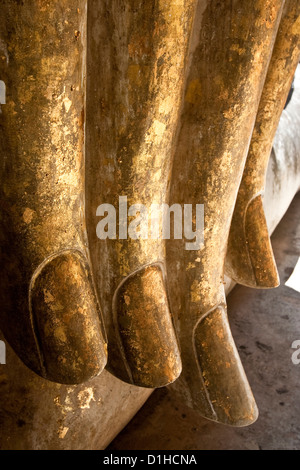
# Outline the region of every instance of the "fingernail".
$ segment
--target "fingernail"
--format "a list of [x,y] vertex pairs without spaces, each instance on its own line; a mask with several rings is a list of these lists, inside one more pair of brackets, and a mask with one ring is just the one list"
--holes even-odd
[[280,282],[271,244],[262,201],[262,196],[260,195],[251,200],[245,211],[239,208],[234,215],[228,243],[225,265],[226,274],[239,284],[254,288],[273,288],[278,286]]
[[194,343],[196,356],[202,376],[207,398],[213,411],[213,415],[205,416],[209,418],[224,424],[235,426],[246,426],[255,422],[258,416],[258,410],[232,337],[225,309],[223,306],[218,306],[206,316],[197,326],[194,333]]
[[252,287],[265,288],[271,288],[278,287],[280,283],[279,277],[270,239],[264,211],[261,194],[251,201],[247,209],[245,220],[245,230],[247,243],[247,247],[255,280],[255,285]]
[[30,295],[32,318],[38,344],[46,378],[57,383],[70,384],[79,384],[99,374],[105,366],[107,360],[106,345],[102,334],[99,316],[99,311],[91,281],[88,266],[83,256],[77,251],[58,254],[45,263],[35,277],[32,283]]
[[120,348],[123,354],[130,382],[137,386],[153,388],[164,386],[176,380],[181,372],[181,359],[169,309],[163,276],[160,267],[155,264],[144,268],[130,276],[121,284],[116,293],[114,309],[115,317],[115,323],[120,343]]

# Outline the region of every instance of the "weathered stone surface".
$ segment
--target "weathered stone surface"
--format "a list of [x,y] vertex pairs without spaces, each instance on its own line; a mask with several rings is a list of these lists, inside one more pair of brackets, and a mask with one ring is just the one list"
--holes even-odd
[[[175,316],[179,334],[183,366],[182,375],[173,386],[188,404],[198,410],[207,418],[236,426],[250,425],[257,417],[257,408],[234,345],[226,319],[223,277],[228,234],[235,201],[240,183],[267,69],[276,35],[284,1],[220,2],[214,1],[200,2],[195,30],[189,75],[187,81],[181,127],[171,183],[171,202],[190,203],[196,202],[205,204],[204,247],[201,251],[185,251],[181,242],[168,244],[168,273],[171,308]],[[223,358],[227,356],[226,366],[219,375],[214,372],[217,366],[224,367]],[[206,338],[211,335],[215,348],[206,348]],[[205,335],[200,330],[205,327]]]
[[[33,2],[29,7],[19,2],[4,2],[5,18],[0,20],[1,48],[0,62],[6,89],[5,105],[1,91],[0,146],[3,155],[1,201],[2,208],[1,255],[3,260],[1,280],[5,292],[1,298],[4,309],[0,322],[6,337],[27,365],[47,379],[70,384],[82,382],[101,371],[106,361],[105,341],[90,268],[91,258],[98,295],[102,303],[109,340],[109,369],[124,381],[145,387],[158,387],[174,381],[180,375],[181,363],[170,311],[175,313],[184,367],[182,377],[174,386],[188,404],[210,419],[237,426],[253,423],[257,414],[256,406],[233,341],[227,319],[223,283],[223,270],[229,226],[270,55],[284,2],[277,0],[245,2],[200,1],[189,60],[188,52],[196,4],[194,0],[113,2],[91,0],[89,22],[87,110],[85,106],[85,2]],[[104,446],[118,428],[117,417],[123,399],[132,404],[123,416],[123,425],[151,391],[131,388],[106,373],[90,385],[71,387],[49,383],[35,376],[25,389],[25,407],[31,414],[36,402],[41,422],[53,411],[53,405],[41,410],[40,387],[59,409],[50,423],[56,438],[44,437],[36,446],[34,430],[28,429],[28,443],[17,439],[14,445],[4,439],[7,447],[71,447]],[[171,203],[205,203],[205,248],[197,252],[187,252],[182,244],[172,241],[166,255],[164,242],[155,240],[97,240],[96,235],[96,207],[104,202],[117,206],[119,195],[127,195],[129,204],[168,202],[171,185]],[[11,386],[20,370],[19,384],[28,379],[30,372],[21,366],[3,378],[5,396],[11,394],[22,407],[17,388]],[[262,216],[261,199],[254,199],[246,221],[249,227],[257,213]],[[116,387],[117,401],[110,412],[110,387]],[[85,421],[82,414],[94,400],[98,405]],[[87,152],[84,160],[84,126],[87,111]],[[94,430],[98,409],[102,428]],[[56,439],[64,440],[70,431],[74,434],[64,445]],[[77,433],[73,427],[82,421],[85,425]],[[85,215],[87,219],[90,253],[88,248]],[[181,122],[180,115],[183,95],[185,99]],[[190,70],[184,96],[184,80]],[[137,400],[136,406],[130,399],[131,392]],[[175,166],[170,180],[174,151]],[[15,414],[9,424],[14,428]],[[113,426],[108,433],[105,424]]]
[[[0,396],[1,400],[0,423],[0,449],[103,449],[129,421],[153,391],[128,385],[105,371],[98,377],[83,385],[70,387],[49,382],[37,376],[26,367],[8,345],[7,350],[7,364],[0,367]],[[272,154],[268,169],[265,203],[266,214],[270,232],[275,228],[300,186],[299,158],[300,138],[298,130],[300,117],[298,112],[300,103],[299,80],[295,80],[295,92],[288,108],[283,112],[275,140],[275,150]],[[178,401],[186,412],[186,407],[182,401],[173,396],[169,414],[165,415],[167,422],[165,429],[167,434],[162,433],[165,420],[158,416],[159,427],[152,423],[157,417],[156,411],[151,408],[152,400],[146,408],[150,411],[151,435],[155,435],[155,443],[158,438],[162,449],[169,448],[165,444],[170,441],[168,415],[174,423],[177,415],[182,421],[181,408],[177,413],[174,407]],[[143,427],[142,436],[140,427],[135,427],[134,447],[126,441],[124,449],[138,448],[142,440],[151,446],[153,442]],[[265,404],[269,406],[272,393],[261,380],[260,373],[257,373],[257,382]],[[203,442],[203,433],[207,436],[207,428],[208,422],[203,420],[203,425],[196,436],[198,444]],[[264,418],[258,423],[248,428],[250,432],[260,425],[262,435],[266,440]],[[176,425],[178,441],[175,447],[179,448],[182,441],[182,427]],[[225,435],[243,433],[246,431],[227,427]],[[199,414],[191,410],[191,414],[196,427],[199,422]],[[212,432],[209,442],[214,443],[218,433]],[[273,324],[272,315],[265,314],[265,319],[269,318],[267,325]],[[242,325],[249,326],[247,319],[247,308],[244,308],[246,314]],[[241,305],[239,293],[235,293],[237,304]],[[278,421],[273,417],[274,426],[278,429]],[[247,337],[251,344],[248,333],[243,332],[243,337]],[[282,406],[276,415],[282,416]],[[147,426],[147,420],[142,416],[142,422]],[[165,406],[159,408],[164,416]],[[282,329],[278,329],[277,334],[282,336]],[[262,412],[269,417],[268,409]],[[46,421],[48,433],[44,433]],[[173,385],[168,387],[171,395]],[[254,371],[251,371],[252,385]],[[241,332],[240,320],[237,324]],[[289,245],[286,238],[286,250]],[[296,257],[293,251],[291,258]],[[275,362],[280,359],[276,355]],[[262,315],[258,312],[257,319]]]
[[234,211],[229,237],[226,261],[226,271],[229,276],[239,283],[252,287],[267,288],[278,286],[279,281],[263,209],[262,200],[265,183],[265,176],[273,141],[282,111],[286,102],[291,85],[300,56],[300,3],[296,0],[286,0],[267,75],[262,94],[245,168]]
[[[101,375],[79,385],[63,385],[43,379],[28,369],[7,344],[7,365],[0,365],[0,450],[95,450],[104,449],[132,418],[136,412],[144,403],[153,391],[131,386],[117,379],[105,370]],[[0,339],[4,339],[0,331]]]
[[[290,348],[294,340],[299,337],[300,325],[300,294],[284,285],[299,257],[300,249],[300,192],[293,201],[287,213],[272,237],[272,244],[282,283],[278,289],[263,290],[237,286],[227,298],[231,328],[247,374],[259,406],[260,414],[256,423],[246,428],[238,428],[226,426],[201,418],[197,412],[187,407],[180,398],[171,393],[171,387],[155,391],[146,404],[122,432],[111,444],[107,450],[115,454],[130,449],[134,451],[141,449],[150,451],[155,449],[164,453],[169,450],[181,450],[183,455],[187,449],[199,450],[300,450],[299,418],[300,382],[300,367],[292,363],[291,357],[296,351]],[[270,171],[266,186],[266,190],[276,184]],[[277,201],[281,203],[285,196],[277,185]],[[278,209],[272,215],[273,220],[278,219],[279,214]],[[271,206],[266,206],[266,216],[270,215]],[[283,172],[288,171],[288,166],[281,167]],[[290,172],[290,186],[294,178]],[[299,162],[299,154],[294,159]]]
[[[89,270],[84,211],[84,126],[86,15],[86,1],[55,0],[51,2],[34,0],[30,2],[2,1],[1,6],[0,33],[0,74],[6,86],[6,104],[1,105],[0,124],[0,147],[1,155],[0,178],[1,183],[0,276],[1,328],[6,338],[25,363],[43,377],[59,382],[78,383],[101,372],[106,362],[106,350],[100,323],[99,310]],[[74,326],[68,329],[68,323],[77,323],[79,330],[75,331]]]
[[[94,229],[96,209],[99,204],[106,203],[118,208],[119,196],[128,196],[128,206],[136,204],[168,203],[169,180],[174,150],[175,137],[182,98],[188,47],[195,11],[195,0],[154,1],[144,0],[99,2],[95,0],[90,3],[89,41],[87,107],[87,137],[88,153],[86,182],[88,233],[96,284],[101,302],[108,338],[108,367],[111,372],[123,380],[140,385],[156,387],[176,379],[182,368],[171,320],[167,318],[169,309],[163,301],[162,315],[165,319],[165,325],[162,330],[149,327],[143,295],[153,289],[153,300],[148,302],[149,307],[153,306],[158,298],[166,299],[166,289],[163,281],[157,287],[149,277],[145,276],[134,299],[135,319],[131,325],[132,333],[141,344],[135,346],[144,356],[149,354],[149,345],[155,351],[153,357],[158,356],[159,348],[164,348],[158,362],[151,361],[144,378],[135,361],[130,360],[130,367],[118,341],[119,327],[113,320],[113,298],[121,283],[136,271],[159,262],[164,270],[165,260],[165,244],[163,240],[141,239],[98,240]],[[174,364],[170,369],[168,363],[171,356],[174,360]],[[145,341],[144,329],[148,329],[148,337]],[[164,369],[169,368],[168,380]],[[128,368],[132,370],[128,376]],[[130,336],[130,330],[125,333]]]

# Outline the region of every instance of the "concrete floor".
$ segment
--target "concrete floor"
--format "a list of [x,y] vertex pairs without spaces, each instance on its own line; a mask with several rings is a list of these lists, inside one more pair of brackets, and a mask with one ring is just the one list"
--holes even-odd
[[272,242],[282,284],[278,289],[266,290],[255,290],[239,286],[235,287],[228,299],[228,310],[233,334],[260,411],[259,419],[255,424],[247,428],[231,428],[205,420],[198,414],[181,403],[174,395],[170,387],[156,390],[141,410],[107,449],[112,450],[233,450],[243,450],[300,449],[300,366],[292,363],[291,357],[294,350],[290,348],[294,340],[300,340],[300,294],[284,285],[293,270],[300,255],[300,193],[298,193],[288,211],[273,235]]

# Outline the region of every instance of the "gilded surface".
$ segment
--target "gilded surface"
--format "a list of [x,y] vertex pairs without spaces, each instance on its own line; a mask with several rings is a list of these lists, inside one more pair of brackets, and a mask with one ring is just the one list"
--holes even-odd
[[[181,128],[175,156],[171,186],[171,202],[191,203],[196,201],[205,205],[204,235],[205,241],[204,248],[199,251],[185,251],[181,243],[172,241],[168,245],[168,274],[171,306],[179,333],[183,370],[181,377],[172,386],[188,404],[210,419],[239,426],[248,425],[257,419],[257,410],[254,399],[242,368],[227,322],[223,278],[228,234],[235,201],[240,183],[266,73],[277,31],[284,2],[279,0],[261,1],[218,2],[213,0],[205,3],[194,37],[194,50],[187,82]],[[222,365],[225,357],[229,357],[228,368],[222,366],[222,372],[215,374],[216,363]],[[210,334],[214,348],[207,348],[202,344]]]
[[226,272],[238,282],[252,287],[265,288],[276,287],[279,283],[278,275],[266,224],[262,202],[267,167],[273,141],[280,117],[288,96],[295,70],[300,58],[300,3],[296,0],[286,0],[264,87],[261,98],[246,164],[235,207],[229,238],[226,266]]
[[[163,268],[165,261],[165,244],[163,240],[131,240],[98,240],[94,230],[96,209],[99,204],[109,203],[118,208],[119,196],[128,196],[128,206],[139,203],[149,207],[150,204],[168,202],[169,184],[177,126],[182,99],[188,48],[195,10],[196,0],[152,1],[147,0],[119,1],[106,1],[98,8],[100,17],[89,25],[91,31],[89,44],[90,58],[88,65],[88,96],[87,144],[89,151],[87,162],[87,217],[88,231],[97,288],[101,298],[107,333],[109,353],[108,369],[122,379],[134,383],[137,376],[139,385],[151,386],[149,378],[151,374],[153,388],[167,382],[161,360],[149,363],[150,370],[145,374],[144,383],[140,370],[132,371],[130,380],[122,356],[122,350],[117,338],[124,333],[112,320],[113,298],[121,282],[134,272],[144,267],[160,262]],[[137,291],[135,298],[136,323],[141,330],[138,350],[155,350],[158,344],[164,344],[163,356],[173,357],[176,363],[170,370],[169,382],[173,382],[178,376],[181,366],[178,350],[167,306],[161,312],[167,323],[167,329],[148,331],[148,339],[142,333],[148,326],[147,310],[148,303],[143,293],[152,288],[149,278],[144,276],[142,286],[140,278],[130,279]],[[166,295],[164,283],[160,283],[155,295],[164,299]],[[136,326],[131,330],[134,337],[137,333]]]
[[[1,107],[0,122],[1,178],[1,309],[0,325],[7,339],[26,364],[42,376],[58,382],[76,383],[86,380],[87,376],[98,374],[106,364],[105,344],[98,317],[99,309],[93,289],[90,272],[85,274],[88,255],[84,211],[84,126],[85,70],[84,53],[86,46],[86,1],[52,1],[34,0],[27,5],[17,2],[5,1],[1,3],[2,13],[0,23],[1,75],[6,85],[6,104]],[[62,330],[52,343],[52,353],[47,355],[47,365],[41,352],[48,341],[46,330],[37,328],[36,316],[46,322],[62,324],[69,314],[83,318],[81,350],[85,346],[92,349],[98,352],[85,364],[78,365],[83,358],[76,358],[79,332],[70,331],[66,342]],[[70,262],[69,270],[52,271],[55,265]],[[30,285],[34,282],[42,288],[41,292],[32,294]],[[75,286],[75,270],[82,279],[82,285]],[[40,298],[33,308],[30,304],[32,295]],[[48,275],[51,279],[51,286],[44,285]],[[95,343],[95,326],[98,332],[97,347]],[[87,287],[86,294],[82,296],[83,285]],[[77,264],[78,259],[82,259],[81,269]],[[51,310],[48,301],[52,297]],[[60,290],[63,282],[65,291]],[[54,258],[53,262],[45,262]]]
[[[108,370],[125,382],[147,388],[159,387],[174,382],[173,388],[191,406],[209,419],[236,426],[250,425],[257,417],[257,408],[233,340],[227,318],[224,290],[224,265],[231,220],[237,199],[230,239],[228,263],[252,286],[272,286],[277,279],[260,196],[263,190],[265,170],[271,143],[299,55],[299,8],[296,0],[287,0],[282,19],[284,0],[173,0],[168,2],[161,0],[75,0],[34,0],[29,4],[4,0],[0,25],[0,69],[6,95],[4,105],[2,85],[0,110],[1,248],[1,327],[7,339],[24,362],[39,375],[58,383],[77,384],[99,374],[105,367],[108,347]],[[99,240],[96,235],[96,208],[104,203],[118,207],[119,196],[127,196],[128,204],[205,204],[204,247],[196,251],[185,251],[184,241],[129,239]],[[83,409],[88,409],[95,394],[91,387],[82,387],[76,395]],[[58,431],[61,439],[67,437],[68,427],[64,420]],[[64,403],[57,397],[57,407],[68,406],[69,390]],[[90,10],[87,24],[87,3]]]

